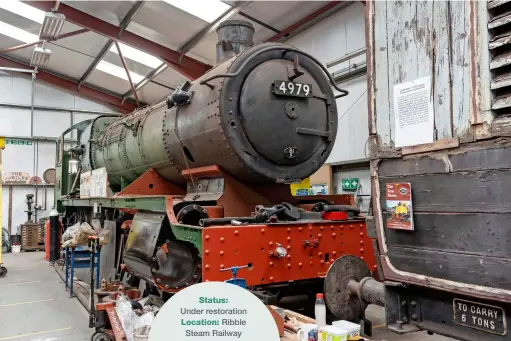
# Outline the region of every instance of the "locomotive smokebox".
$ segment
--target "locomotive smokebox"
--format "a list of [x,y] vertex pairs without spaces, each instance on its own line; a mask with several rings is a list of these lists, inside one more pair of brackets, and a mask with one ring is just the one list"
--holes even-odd
[[217,53],[216,65],[220,64],[229,59],[243,52],[253,46],[253,36],[255,31],[253,26],[250,22],[235,20],[229,20],[221,23],[217,29],[218,38],[218,42],[216,46]]

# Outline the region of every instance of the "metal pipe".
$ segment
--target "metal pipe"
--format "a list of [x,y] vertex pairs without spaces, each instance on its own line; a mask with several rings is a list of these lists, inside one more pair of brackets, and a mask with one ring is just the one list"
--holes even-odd
[[27,69],[18,68],[4,67],[0,67],[0,71],[16,72],[25,73],[32,73],[36,72],[35,70]]
[[348,282],[348,288],[351,294],[357,297],[362,301],[368,304],[373,304],[381,306],[385,306],[385,295],[384,284],[375,280],[371,277],[365,277],[359,282],[353,279]]
[[[128,103],[121,104],[121,99],[119,94],[115,94],[110,91],[93,87],[89,85],[83,86],[79,92],[76,89],[77,81],[58,73],[41,70],[38,74],[38,80],[62,89],[66,89],[67,92],[100,102],[123,113],[128,113],[136,109],[136,104]],[[0,56],[0,66],[20,68],[28,66],[25,62],[5,54]]]
[[206,227],[216,225],[229,225],[234,221],[240,222],[243,223],[250,223],[257,222],[257,221],[256,217],[227,217],[225,218],[214,218],[200,219],[199,224],[202,227]]
[[37,222],[37,218],[38,206],[37,202],[38,200],[38,185],[36,182],[35,187],[35,192],[34,209],[34,222]]
[[140,107],[140,102],[136,91],[132,80],[130,74],[130,73],[125,60],[121,51],[120,46],[117,41],[114,41],[115,45],[117,50],[122,64],[124,68],[128,78],[129,83],[138,106]]
[[[34,103],[35,83],[35,73],[32,73],[31,82],[31,106],[30,111],[31,109],[30,128],[30,136],[33,137],[34,121]],[[36,168],[36,147],[34,143],[33,150],[33,175],[31,176],[35,176]]]
[[[36,181],[35,192],[35,196],[34,215],[34,222],[37,222],[38,202],[38,197],[39,185]],[[36,154],[35,152],[36,157],[35,166],[35,171],[34,176],[38,177],[38,160],[39,162],[38,153],[38,147],[39,141],[35,141],[35,146]]]
[[56,0],[55,3],[54,7],[52,8],[52,12],[57,12],[60,4],[60,0]]
[[338,83],[339,83],[347,81],[365,74],[367,71],[367,66],[365,62],[361,65],[357,65],[357,67],[349,67],[338,71],[333,73],[332,75],[337,84]]
[[[138,91],[148,83],[150,82],[156,77],[164,71],[168,66],[169,65],[164,63],[157,67],[158,68],[152,70],[148,75],[135,86],[135,90]],[[134,91],[130,89],[123,95],[122,102],[120,103],[124,103],[128,96]]]
[[[44,40],[40,40],[35,42],[19,45],[1,50],[0,49],[0,54],[8,53],[28,47],[41,44],[45,42]],[[48,42],[55,41],[65,38],[81,34],[90,31],[87,29],[82,29],[78,30],[59,35],[59,36],[52,40],[48,41]]]
[[[96,57],[85,72],[80,79],[78,86],[78,90],[82,86],[94,70],[99,63],[105,56],[113,45],[114,42],[111,38],[103,47],[99,54]],[[137,14],[145,3],[145,1],[137,1],[128,12],[122,21],[119,26],[120,30],[117,34],[118,39],[131,22],[136,14]]]
[[[53,111],[70,113],[70,112],[90,114],[107,115],[115,115],[122,116],[118,113],[114,113],[98,111],[82,109],[63,108],[57,107],[34,105],[33,107],[35,111],[36,110]],[[31,105],[22,104],[6,103],[0,102],[0,107],[14,108],[21,109],[31,109],[32,107]]]
[[9,191],[8,210],[8,228],[9,236],[13,235],[12,234],[12,215],[13,197],[13,186],[9,186]]
[[37,140],[35,141],[36,151],[36,161],[35,174],[33,175],[38,176],[38,168],[39,156],[38,152],[39,154],[39,141]]
[[[91,30],[110,39],[117,40],[127,44],[134,48],[137,48],[155,56],[163,59],[179,72],[190,79],[196,79],[204,74],[210,67],[204,63],[192,58],[188,56],[183,57],[182,63],[179,63],[180,52],[172,49],[136,34],[129,31],[124,31],[120,38],[116,38],[121,28],[108,22],[61,2],[59,13],[66,15],[66,21],[71,23]],[[43,11],[48,11],[54,5],[47,1],[29,1],[28,4]]]
[[358,215],[360,213],[360,209],[358,207],[349,205],[324,205],[323,207],[323,211],[326,212],[339,212],[341,211],[350,212]]
[[[16,139],[34,141],[35,141],[56,142],[58,139],[54,137],[34,136],[35,137],[25,136],[5,135],[3,136],[7,139]],[[74,139],[67,139],[63,142],[70,143],[78,142],[78,140]]]
[[329,68],[344,62],[361,55],[366,53],[366,47],[359,49],[345,55],[330,62],[326,63],[327,68]]
[[239,16],[240,15],[256,23],[261,26],[262,26],[278,34],[281,32],[281,31],[270,25],[254,17],[243,12],[239,12]]
[[80,161],[78,164],[78,168],[77,173],[74,180],[70,191],[69,192],[69,193],[71,196],[74,191],[78,182],[78,180],[80,177],[81,172],[82,170],[82,166]]
[[[5,184],[2,186],[7,187],[35,187],[36,185],[37,184],[27,183],[20,183],[16,184]],[[53,184],[43,184],[44,186],[51,187],[55,187],[55,185]]]
[[47,207],[47,191],[48,187],[45,183],[44,186],[44,191],[43,193],[44,207],[40,208],[45,211],[46,211]]

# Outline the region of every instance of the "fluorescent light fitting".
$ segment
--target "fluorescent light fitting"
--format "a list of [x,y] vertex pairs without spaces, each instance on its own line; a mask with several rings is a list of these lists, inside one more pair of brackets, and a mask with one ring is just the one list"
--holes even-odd
[[[131,47],[122,43],[119,43],[120,48],[124,58],[126,58],[147,66],[153,69],[159,67],[162,63],[158,58],[137,49]],[[118,54],[118,51],[114,43],[109,51]]]
[[30,62],[30,66],[35,67],[44,68],[48,63],[50,58],[51,52],[51,50],[46,48],[39,47],[35,47],[33,51],[32,57]]
[[225,12],[231,8],[229,5],[219,0],[163,0],[171,5],[191,14],[192,15],[210,23],[217,19],[219,17]]
[[0,8],[10,12],[26,18],[41,24],[44,22],[45,12],[22,2],[17,0],[0,0]]
[[4,22],[0,21],[0,35],[8,36],[9,37],[25,43],[31,43],[36,42],[40,40],[38,36],[34,34],[28,32],[17,27],[11,25]]
[[[104,60],[100,61],[96,67],[97,70],[107,73],[116,77],[119,78],[129,81],[125,69],[116,65],[103,61]],[[131,71],[128,72],[130,72],[130,76],[133,82],[134,83],[138,83],[144,79],[144,77],[138,74]]]
[[43,23],[40,30],[39,37],[42,40],[55,40],[59,36],[66,18],[63,14],[49,12],[45,15]]

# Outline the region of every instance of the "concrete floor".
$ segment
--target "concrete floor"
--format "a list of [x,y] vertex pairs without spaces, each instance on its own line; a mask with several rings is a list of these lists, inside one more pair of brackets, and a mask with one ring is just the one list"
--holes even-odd
[[378,306],[370,305],[366,311],[366,315],[369,320],[373,323],[373,336],[370,340],[379,341],[449,341],[457,341],[454,339],[445,337],[437,335],[429,335],[425,332],[417,332],[401,335],[392,332],[386,329],[384,325],[385,321],[384,317],[385,315],[384,308]]
[[0,341],[8,340],[19,341],[53,341],[57,340],[74,341],[81,341],[90,340],[93,330],[88,328],[88,315],[86,311],[76,298],[69,298],[69,293],[65,291],[64,284],[55,271],[44,258],[44,252],[24,252],[26,253],[3,254],[3,262],[8,270],[8,274],[0,280]]
[[[88,315],[86,311],[76,298],[69,298],[69,293],[65,291],[64,284],[55,271],[44,258],[44,252],[24,252],[26,253],[7,254],[3,255],[3,261],[8,270],[7,276],[0,279],[0,341],[8,340],[21,341],[54,341],[58,340],[73,341],[84,341],[89,340],[93,330],[88,328]],[[377,306],[369,306],[367,316],[373,323],[374,330],[372,340],[379,341],[451,341],[455,340],[435,335],[431,336],[424,332],[420,332],[403,335],[399,335],[386,330],[384,326],[384,309]]]

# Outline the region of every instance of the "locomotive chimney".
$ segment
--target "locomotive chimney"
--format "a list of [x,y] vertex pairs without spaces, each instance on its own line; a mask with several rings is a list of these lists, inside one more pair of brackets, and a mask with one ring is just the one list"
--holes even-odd
[[217,59],[216,61],[217,65],[234,56],[248,49],[254,45],[253,41],[253,37],[255,30],[252,24],[246,21],[232,20],[228,20],[221,23],[217,29],[217,32],[219,40],[216,46],[217,52]]

